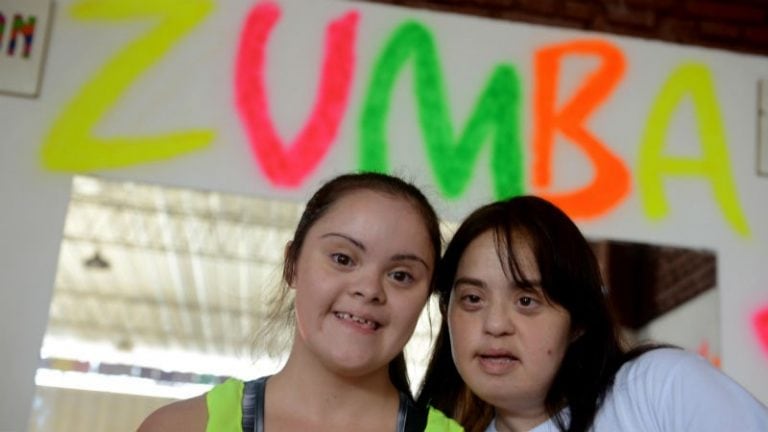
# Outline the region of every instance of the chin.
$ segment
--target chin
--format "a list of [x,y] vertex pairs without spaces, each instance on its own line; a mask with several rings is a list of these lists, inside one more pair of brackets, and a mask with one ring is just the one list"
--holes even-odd
[[339,375],[346,378],[361,378],[366,376],[371,375],[377,372],[382,368],[378,367],[372,367],[369,365],[337,365],[335,372]]
[[495,406],[502,406],[511,399],[512,399],[518,396],[511,392],[509,386],[500,382],[495,385],[488,383],[476,384],[467,384],[479,398],[488,403]]
[[359,376],[367,374],[380,368],[379,363],[366,358],[356,358],[348,356],[346,356],[332,358],[326,364],[337,373],[346,376]]

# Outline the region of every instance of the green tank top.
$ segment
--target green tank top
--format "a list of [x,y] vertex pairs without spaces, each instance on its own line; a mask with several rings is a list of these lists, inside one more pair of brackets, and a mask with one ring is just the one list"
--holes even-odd
[[[208,417],[206,432],[263,432],[263,385],[265,378],[259,380],[246,382],[235,379],[230,379],[216,386],[207,393],[206,398]],[[440,411],[429,406],[426,412],[426,425],[423,430],[427,432],[460,432],[464,429],[455,421],[447,417]],[[403,415],[402,403],[399,415]]]

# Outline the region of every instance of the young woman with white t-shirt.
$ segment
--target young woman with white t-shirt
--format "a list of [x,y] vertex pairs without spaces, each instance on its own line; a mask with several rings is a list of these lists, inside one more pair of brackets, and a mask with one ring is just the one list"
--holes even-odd
[[443,321],[419,398],[458,420],[467,431],[605,432],[624,431],[768,431],[768,409],[735,382],[696,354],[669,347],[647,346],[625,351],[620,341],[619,331],[607,305],[598,263],[584,236],[563,211],[541,198],[525,196],[485,205],[471,214],[458,229],[447,248],[435,274]]

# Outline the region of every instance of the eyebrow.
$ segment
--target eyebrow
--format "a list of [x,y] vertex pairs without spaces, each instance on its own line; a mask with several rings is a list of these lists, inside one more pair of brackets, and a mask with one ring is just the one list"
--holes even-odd
[[[321,238],[333,237],[337,237],[345,240],[351,243],[358,248],[364,252],[367,250],[364,244],[358,240],[354,238],[344,234],[335,232],[331,232],[322,235]],[[389,258],[393,261],[415,261],[421,263],[428,271],[430,267],[424,259],[417,255],[413,254],[397,254]]]
[[469,285],[481,288],[485,287],[485,284],[480,280],[475,278],[465,277],[458,277],[454,282],[454,287],[462,284],[465,285]]
[[390,258],[394,261],[415,261],[421,263],[429,271],[430,267],[425,260],[418,256],[413,254],[397,254]]
[[525,280],[525,279],[519,283],[514,284],[522,288],[526,287],[542,289],[544,287],[543,286],[540,280]]
[[346,240],[354,245],[363,251],[367,251],[363,243],[347,235],[339,233],[333,232],[322,234],[321,238],[334,237],[338,237]]
[[[458,277],[454,282],[453,287],[457,286],[461,284],[473,286],[480,288],[485,287],[485,283],[479,279],[468,277]],[[510,288],[514,289],[516,287],[520,289],[526,290],[526,288],[531,288],[535,290],[543,290],[542,285],[540,281],[525,281],[520,284],[515,283],[510,285]]]

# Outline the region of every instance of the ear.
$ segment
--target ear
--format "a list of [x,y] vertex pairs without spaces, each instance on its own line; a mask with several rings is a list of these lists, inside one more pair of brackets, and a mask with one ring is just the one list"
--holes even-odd
[[284,273],[283,277],[289,288],[293,288],[294,279],[296,270],[295,267],[297,263],[295,261],[289,265],[289,254],[292,243],[292,241],[288,241],[284,248]]

